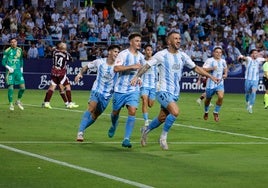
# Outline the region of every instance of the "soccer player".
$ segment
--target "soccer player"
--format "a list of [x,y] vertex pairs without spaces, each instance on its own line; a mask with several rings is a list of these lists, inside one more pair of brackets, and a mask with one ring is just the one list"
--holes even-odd
[[141,138],[141,145],[144,146],[146,145],[147,135],[149,132],[158,127],[163,123],[164,124],[160,138],[159,142],[160,146],[163,150],[168,150],[167,137],[168,133],[170,129],[179,115],[180,110],[177,102],[179,98],[180,90],[180,80],[182,75],[183,67],[186,66],[199,74],[206,76],[217,82],[217,79],[195,64],[187,54],[179,50],[180,49],[181,37],[178,32],[172,31],[167,36],[167,40],[168,48],[160,51],[156,53],[153,57],[157,61],[150,61],[140,69],[136,75],[131,81],[131,85],[141,84],[139,79],[151,66],[158,66],[159,80],[159,87],[157,87],[156,98],[161,105],[159,115],[152,120],[147,128],[148,129],[143,130]]
[[[142,129],[147,128],[145,127],[149,125],[148,108],[151,108],[154,104],[156,93],[156,85],[158,80],[156,79],[158,78],[157,73],[157,68],[158,67],[154,66],[145,73],[144,74],[141,78],[142,80],[142,85],[140,89],[141,96],[142,102],[142,112],[144,120],[144,126]],[[145,62],[146,63],[150,61],[155,61],[152,59],[153,49],[152,45],[148,44],[147,44],[144,46]]]
[[266,61],[263,65],[263,72],[264,70],[263,79],[263,83],[265,87],[266,90],[264,96],[264,103],[265,107],[263,108],[268,109],[268,60],[266,60]]
[[138,70],[142,65],[144,58],[143,54],[139,51],[141,47],[141,34],[137,33],[131,33],[128,38],[129,40],[129,47],[119,53],[115,61],[114,71],[118,74],[116,82],[114,87],[113,104],[113,109],[111,114],[111,118],[112,124],[108,132],[108,135],[111,139],[114,135],[118,124],[119,115],[122,107],[123,108],[125,105],[128,111],[128,116],[125,125],[125,131],[124,138],[122,143],[122,147],[132,148],[132,145],[130,139],[134,126],[136,118],[136,111],[139,104],[140,94],[140,86],[134,86],[130,85],[130,80],[134,77]]
[[9,42],[10,42],[10,47],[4,50],[2,62],[2,64],[6,69],[6,83],[8,87],[8,92],[9,110],[14,111],[13,97],[14,89],[14,85],[19,85],[19,89],[16,103],[21,110],[25,110],[21,102],[21,99],[24,93],[25,89],[25,81],[23,75],[23,53],[21,48],[17,46],[17,42],[16,38],[11,38]]
[[46,93],[43,104],[44,104],[43,107],[50,109],[52,108],[50,104],[50,101],[53,94],[57,86],[59,86],[59,91],[61,96],[65,103],[67,108],[76,108],[80,106],[78,105],[73,102],[72,103],[71,87],[69,79],[66,74],[67,70],[66,66],[68,62],[68,61],[72,61],[72,57],[71,56],[67,51],[67,47],[66,43],[60,42],[57,46],[57,47],[53,52],[53,65],[51,71],[51,83]]
[[258,87],[259,77],[259,70],[260,66],[265,60],[265,58],[259,57],[259,54],[257,49],[252,49],[249,54],[251,55],[249,56],[244,56],[242,55],[238,58],[243,60],[246,67],[245,76],[245,98],[246,102],[247,110],[250,114],[253,113],[253,106],[255,102],[256,98],[256,92]]
[[225,60],[221,58],[222,56],[223,50],[221,46],[215,46],[213,49],[213,56],[205,61],[203,68],[212,75],[212,76],[217,78],[221,82],[216,83],[210,78],[208,78],[206,86],[206,98],[204,104],[204,110],[205,112],[203,117],[205,121],[206,120],[208,119],[208,115],[210,106],[210,102],[212,98],[216,93],[217,95],[217,99],[215,107],[213,113],[214,119],[217,123],[219,120],[219,112],[221,108],[223,102],[224,94],[224,79],[227,78],[228,74],[228,68]]
[[77,141],[83,142],[84,138],[84,132],[86,128],[93,124],[96,120],[103,112],[106,108],[112,96],[114,90],[114,86],[116,79],[116,74],[114,71],[114,62],[121,48],[117,45],[112,45],[108,47],[108,58],[100,58],[88,63],[87,65],[83,67],[79,73],[75,78],[75,82],[77,82],[83,77],[83,73],[90,69],[97,69],[97,76],[92,88],[90,97],[88,103],[88,109],[84,113],[82,117],[77,135]]

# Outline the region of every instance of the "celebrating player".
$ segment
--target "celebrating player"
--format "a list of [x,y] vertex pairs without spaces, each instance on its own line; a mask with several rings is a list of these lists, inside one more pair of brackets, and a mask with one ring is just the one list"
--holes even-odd
[[205,112],[203,117],[205,121],[206,120],[208,119],[208,114],[210,106],[210,102],[213,96],[213,95],[217,94],[218,99],[217,99],[215,107],[213,113],[214,119],[217,123],[219,120],[219,112],[221,108],[223,102],[224,92],[224,79],[227,78],[228,74],[228,70],[227,65],[225,60],[221,58],[222,56],[223,49],[219,46],[215,46],[213,49],[213,57],[207,59],[202,67],[207,71],[213,76],[220,80],[219,84],[214,82],[214,81],[209,78],[208,78],[206,86],[206,96],[204,110]]
[[90,98],[88,102],[88,110],[84,112],[79,128],[77,136],[77,141],[83,142],[84,138],[84,132],[86,128],[93,124],[96,120],[103,112],[106,108],[112,96],[114,89],[113,87],[115,83],[116,78],[116,74],[114,71],[114,62],[119,52],[120,48],[118,45],[111,45],[108,49],[108,58],[100,58],[88,63],[87,65],[83,67],[79,73],[75,78],[75,82],[77,82],[83,77],[83,73],[89,69],[93,69],[97,68],[97,76],[92,88]]
[[177,32],[173,31],[168,34],[167,39],[168,48],[160,51],[156,53],[153,57],[157,61],[152,61],[141,67],[135,77],[131,81],[131,85],[135,85],[140,82],[139,77],[143,75],[150,67],[154,66],[158,66],[159,74],[159,87],[157,87],[156,97],[161,106],[160,110],[159,115],[152,120],[147,128],[143,130],[141,138],[141,145],[144,146],[146,145],[147,135],[149,132],[158,127],[163,123],[164,123],[163,129],[159,139],[160,147],[164,150],[168,149],[167,139],[168,133],[170,129],[179,115],[180,110],[177,101],[179,100],[180,90],[180,79],[182,75],[182,71],[184,66],[186,66],[199,74],[203,75],[208,77],[214,81],[217,82],[216,78],[208,73],[203,69],[195,64],[191,59],[186,53],[180,51],[181,35]]
[[255,102],[256,98],[256,92],[258,87],[259,77],[259,72],[260,66],[265,60],[265,58],[259,57],[259,54],[257,49],[252,49],[249,54],[251,55],[249,56],[239,56],[239,59],[242,59],[244,62],[246,67],[245,76],[245,97],[247,108],[247,110],[250,114],[253,113],[253,106]]
[[112,124],[108,132],[108,135],[111,139],[114,135],[118,124],[118,119],[121,110],[125,105],[128,111],[128,116],[125,125],[125,131],[124,138],[122,143],[122,147],[132,148],[132,145],[130,139],[135,124],[136,116],[136,111],[139,104],[140,90],[139,86],[133,86],[129,85],[129,81],[133,78],[138,70],[142,65],[142,61],[144,61],[144,55],[139,51],[141,47],[141,34],[137,33],[131,33],[129,36],[129,41],[130,45],[129,48],[124,50],[119,53],[115,61],[114,71],[118,74],[116,82],[114,88],[115,90],[113,98],[113,110],[111,114]]
[[[155,66],[150,69],[141,77],[142,81],[142,85],[140,89],[141,93],[142,105],[142,112],[145,123],[144,124],[145,128],[144,126],[142,129],[147,128],[145,127],[149,125],[148,108],[152,107],[154,103],[156,94],[157,74],[157,67]],[[154,61],[152,58],[153,50],[152,45],[148,44],[147,43],[144,47],[145,61],[145,63],[150,61]]]

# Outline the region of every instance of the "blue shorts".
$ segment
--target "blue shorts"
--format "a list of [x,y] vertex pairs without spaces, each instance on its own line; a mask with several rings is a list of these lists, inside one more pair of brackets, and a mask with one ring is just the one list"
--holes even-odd
[[90,94],[89,102],[92,101],[96,102],[97,104],[97,108],[96,110],[100,113],[102,113],[107,107],[109,103],[110,99],[111,98],[105,99],[104,96],[100,93],[95,91],[91,91],[91,96]]
[[158,101],[161,105],[161,107],[166,108],[167,108],[168,104],[172,102],[177,102],[179,98],[179,96],[175,96],[167,92],[165,92],[161,91],[163,92],[158,92],[156,93],[156,97]]
[[148,99],[155,100],[156,96],[156,89],[154,88],[145,87],[141,87],[140,89],[141,97],[142,95],[146,95],[150,98]]
[[245,80],[245,91],[246,93],[251,92],[254,88],[255,90],[256,91],[258,87],[258,82],[260,81],[256,80]]
[[129,106],[136,107],[137,108],[139,104],[140,94],[139,96],[139,91],[134,91],[136,92],[122,93],[115,92],[113,98],[113,110],[119,110],[123,107],[125,106]]
[[206,88],[206,98],[212,98],[213,94],[214,96],[216,92],[220,91],[224,91],[224,85],[222,84],[218,85],[217,87],[213,88]]

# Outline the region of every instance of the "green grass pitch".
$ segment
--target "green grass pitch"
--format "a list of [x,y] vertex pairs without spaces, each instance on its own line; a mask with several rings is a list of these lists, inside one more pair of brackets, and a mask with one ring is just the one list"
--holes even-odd
[[[110,123],[111,104],[93,125],[86,130],[84,143],[77,143],[75,139],[82,114],[86,110],[89,91],[73,91],[73,100],[81,106],[76,109],[65,109],[57,90],[54,94],[51,103],[53,110],[40,108],[45,94],[46,90],[26,90],[23,100],[25,110],[21,111],[16,105],[13,112],[9,111],[7,100],[7,89],[0,89],[0,188],[73,188],[80,187],[101,188],[148,187],[171,188],[179,187],[186,188],[266,188],[268,184],[268,110],[263,109],[263,94],[258,94],[252,115],[245,110],[244,94],[225,94],[224,102],[220,114],[220,122],[214,122],[211,108],[208,121],[203,121],[203,106],[198,106],[196,100],[200,93],[182,93],[179,101],[180,115],[171,129],[168,136],[169,150],[165,151],[161,150],[158,141],[162,126],[149,133],[147,147],[140,147],[140,128],[143,124],[141,108],[138,109],[136,122],[131,140],[133,145],[131,149],[121,147],[124,131],[125,122],[127,113],[124,107],[121,112],[118,129],[113,139],[108,138],[107,133]],[[149,113],[150,120],[158,114],[159,107],[157,101]],[[215,105],[215,96],[212,101]]]

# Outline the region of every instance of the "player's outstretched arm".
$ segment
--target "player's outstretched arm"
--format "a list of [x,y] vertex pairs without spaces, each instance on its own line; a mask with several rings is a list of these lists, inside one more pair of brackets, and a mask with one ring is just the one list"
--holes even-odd
[[84,71],[85,73],[88,69],[88,66],[85,66],[83,67],[82,68],[78,74],[76,75],[75,79],[75,83],[79,82],[80,79],[83,78]]

